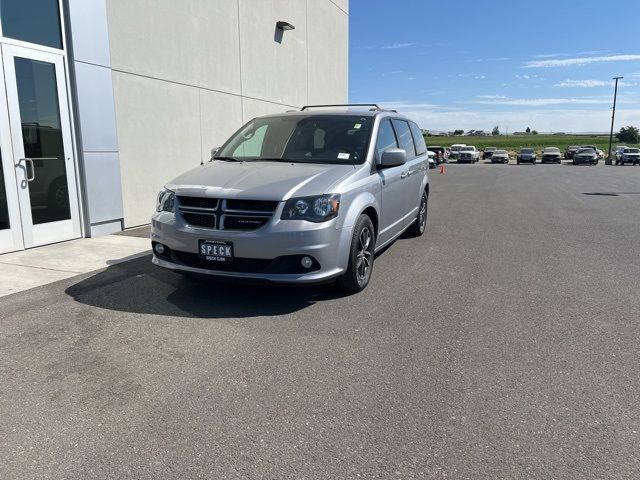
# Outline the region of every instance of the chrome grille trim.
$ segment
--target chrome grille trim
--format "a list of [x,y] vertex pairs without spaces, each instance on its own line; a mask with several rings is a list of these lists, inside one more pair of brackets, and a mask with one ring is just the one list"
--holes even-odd
[[[240,206],[247,205],[256,207],[256,209],[228,209],[228,200],[204,197],[192,197],[178,196],[178,211],[187,224],[195,227],[216,230],[245,231],[257,230],[266,224],[273,217],[280,202],[271,200],[244,200],[228,199],[232,202],[237,202]],[[225,228],[225,218],[233,219],[235,223],[235,228]],[[242,219],[246,219],[246,228],[236,228],[243,224]]]

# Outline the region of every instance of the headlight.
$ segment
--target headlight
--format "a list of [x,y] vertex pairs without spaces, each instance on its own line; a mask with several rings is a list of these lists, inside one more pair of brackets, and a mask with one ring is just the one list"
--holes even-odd
[[283,220],[306,220],[312,222],[322,222],[335,218],[338,214],[341,196],[338,194],[326,194],[318,196],[293,198],[288,200],[285,204],[281,218]]
[[163,212],[161,211],[170,212],[175,212],[175,192],[172,191],[165,188],[163,188],[158,195],[156,209],[157,212]]

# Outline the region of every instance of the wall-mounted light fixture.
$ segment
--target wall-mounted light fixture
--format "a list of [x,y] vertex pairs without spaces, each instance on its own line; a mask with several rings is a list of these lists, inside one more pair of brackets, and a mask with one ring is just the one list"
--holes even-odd
[[294,30],[295,28],[293,25],[287,22],[283,21],[277,21],[276,26],[276,28],[285,31]]

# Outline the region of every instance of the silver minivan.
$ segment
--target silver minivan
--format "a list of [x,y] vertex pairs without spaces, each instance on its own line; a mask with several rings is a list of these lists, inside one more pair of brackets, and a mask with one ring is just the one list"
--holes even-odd
[[221,147],[215,151],[210,161],[170,181],[160,192],[152,222],[153,264],[179,272],[274,282],[306,284],[334,281],[344,290],[358,292],[366,287],[371,277],[375,254],[406,231],[415,236],[423,235],[427,220],[429,192],[427,150],[421,130],[415,123],[394,111],[384,110],[373,104],[361,110],[362,106],[307,106],[298,111],[255,118],[241,128]]

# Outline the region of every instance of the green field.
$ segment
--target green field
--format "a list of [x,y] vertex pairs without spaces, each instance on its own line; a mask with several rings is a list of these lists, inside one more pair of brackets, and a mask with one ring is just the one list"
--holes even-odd
[[[459,136],[425,137],[426,145],[443,146],[447,147],[452,145],[461,143],[476,146],[480,151],[487,147],[494,147],[511,151],[515,151],[526,147],[540,150],[546,147],[558,147],[563,151],[565,147],[573,145],[595,145],[606,153],[608,149],[609,136],[581,135],[540,135],[534,135],[466,136]],[[613,146],[619,143],[614,136]]]

